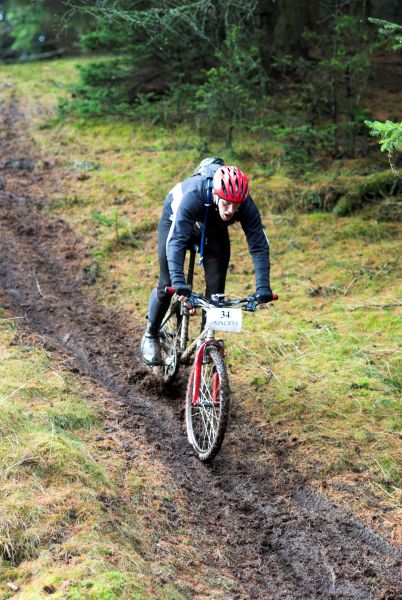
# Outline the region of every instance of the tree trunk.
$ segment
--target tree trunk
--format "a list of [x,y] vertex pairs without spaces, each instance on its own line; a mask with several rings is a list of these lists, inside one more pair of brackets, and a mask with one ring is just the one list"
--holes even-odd
[[232,150],[233,138],[233,133],[234,127],[231,123],[228,127],[226,134],[226,149],[230,150],[231,148]]
[[312,0],[306,2],[302,0],[260,0],[256,13],[256,26],[261,58],[266,71],[270,70],[271,59],[273,54],[290,54],[307,56],[307,48],[304,38],[304,32],[317,29],[320,12],[320,0]]
[[273,42],[273,48],[275,52],[292,54],[295,53],[305,55],[307,51],[306,44],[303,37],[305,32],[316,28],[320,12],[320,4],[319,0],[310,0],[308,3],[303,0],[279,0],[278,4],[278,13],[274,31]]
[[351,76],[349,70],[346,70],[345,75],[345,82],[347,105],[348,116],[347,131],[347,137],[348,143],[347,150],[347,154],[349,158],[354,158],[355,154],[356,130],[356,100],[355,95],[353,92],[351,81]]

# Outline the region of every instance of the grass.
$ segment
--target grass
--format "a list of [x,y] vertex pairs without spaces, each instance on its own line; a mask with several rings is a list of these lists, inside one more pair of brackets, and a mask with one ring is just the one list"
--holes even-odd
[[[11,321],[2,317],[0,324],[0,481],[0,560],[2,564],[0,575],[0,599],[11,597],[13,591],[6,585],[11,582],[20,588],[18,598],[44,598],[47,590],[53,590],[55,598],[82,598],[81,589],[98,590],[85,596],[95,598],[121,598],[116,582],[130,590],[139,590],[142,598],[149,598],[140,568],[134,573],[121,569],[121,563],[128,543],[123,538],[114,540],[110,525],[105,517],[100,497],[106,493],[115,494],[107,469],[101,467],[91,449],[86,436],[98,435],[101,416],[80,395],[78,386],[66,374],[55,370],[46,353],[31,346],[18,346],[13,343],[16,330]],[[141,564],[140,557],[130,548],[129,555]],[[104,554],[95,551],[95,547],[103,547]],[[107,557],[113,554],[115,558],[112,562]]]
[[[211,156],[223,154],[228,162],[238,162],[250,176],[253,194],[260,207],[272,247],[272,282],[281,299],[265,313],[246,317],[242,336],[228,337],[228,353],[236,402],[242,402],[250,413],[269,423],[274,436],[298,438],[299,444],[291,459],[321,485],[360,511],[387,509],[389,522],[397,523],[396,508],[401,501],[400,458],[400,288],[398,284],[398,223],[378,220],[371,203],[358,214],[341,217],[318,210],[327,199],[332,207],[335,181],[348,190],[358,204],[358,189],[370,194],[383,178],[388,186],[388,177],[379,172],[378,179],[370,174],[379,166],[363,161],[335,161],[331,168],[311,176],[310,184],[290,177],[281,163],[279,144],[261,145],[260,139],[249,135],[238,142],[235,153],[227,154],[215,139],[208,144]],[[39,80],[44,67],[38,65],[29,79],[24,77],[27,67],[2,67],[34,118],[30,132],[43,156],[55,160],[57,177],[65,183],[51,182],[47,209],[51,215],[62,215],[85,237],[93,253],[87,265],[94,295],[105,304],[126,310],[133,319],[144,320],[149,293],[157,278],[156,228],[164,195],[177,180],[190,174],[200,157],[200,138],[185,126],[170,129],[145,123],[112,120],[68,121],[43,129],[43,115],[52,115],[55,98],[73,76],[71,60],[48,63],[46,97],[41,93]],[[227,290],[232,297],[254,289],[253,269],[241,229],[234,227],[232,233],[232,255]],[[304,215],[293,208],[305,204],[317,211]],[[97,167],[89,170],[73,166],[86,161]],[[197,270],[195,287],[202,287],[202,274]],[[117,230],[112,221],[117,213],[119,222]],[[37,95],[28,99],[27,93],[33,89]],[[106,219],[95,218],[94,211]]]
[[[135,464],[127,464],[121,447],[129,442],[105,435],[105,400],[99,390],[91,390],[90,380],[83,384],[51,361],[50,356],[30,343],[21,346],[17,324],[0,311],[0,600],[16,597],[26,600],[42,599],[51,594],[53,598],[107,600],[165,598],[181,600],[193,596],[194,579],[183,572],[183,565],[199,553],[186,533],[168,521],[165,505],[174,506],[182,512],[180,493],[163,483],[158,467],[137,449]],[[219,597],[223,584],[219,582],[220,572],[208,571],[202,563],[197,568],[197,581],[203,583],[209,598]],[[156,539],[153,524],[162,533]],[[162,539],[164,551],[158,550]]]
[[[400,459],[400,441],[398,435],[401,429],[400,408],[400,338],[401,330],[400,307],[400,294],[397,288],[397,268],[394,243],[389,235],[362,238],[349,232],[360,231],[364,224],[361,216],[350,217],[347,221],[317,214],[295,216],[290,225],[275,217],[270,227],[274,261],[275,285],[281,300],[266,314],[253,319],[240,343],[233,339],[232,363],[242,364],[241,383],[253,391],[248,404],[264,414],[276,433],[285,432],[298,438],[301,458],[316,479],[329,483],[337,476],[349,477],[358,472],[360,486],[366,484],[372,494],[395,508],[400,501],[402,483],[397,465]],[[274,376],[255,380],[255,374],[259,365]],[[289,246],[289,237],[300,247]],[[308,230],[308,245],[303,244]]]

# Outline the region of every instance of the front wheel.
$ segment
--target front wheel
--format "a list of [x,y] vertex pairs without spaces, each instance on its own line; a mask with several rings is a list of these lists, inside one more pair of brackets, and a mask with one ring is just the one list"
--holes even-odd
[[210,462],[218,453],[222,444],[228,421],[230,401],[229,385],[226,367],[220,351],[215,345],[205,347],[201,369],[197,394],[197,379],[196,372],[197,366],[195,361],[191,371],[187,387],[186,402],[186,423],[188,439],[202,462]]

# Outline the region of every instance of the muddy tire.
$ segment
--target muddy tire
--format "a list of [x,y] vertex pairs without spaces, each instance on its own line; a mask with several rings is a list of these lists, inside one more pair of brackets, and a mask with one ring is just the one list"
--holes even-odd
[[157,367],[157,371],[164,382],[169,384],[177,375],[179,364],[179,356],[178,351],[182,320],[182,316],[180,312],[180,302],[176,301],[171,305],[162,323],[160,330],[161,354],[162,354],[163,366]]
[[201,367],[201,378],[198,402],[194,405],[193,401],[195,370],[195,365],[191,370],[187,388],[185,413],[188,441],[193,447],[199,459],[206,463],[212,461],[219,451],[223,441],[228,421],[230,402],[229,382],[225,363],[217,347],[212,346],[206,350],[206,360]]

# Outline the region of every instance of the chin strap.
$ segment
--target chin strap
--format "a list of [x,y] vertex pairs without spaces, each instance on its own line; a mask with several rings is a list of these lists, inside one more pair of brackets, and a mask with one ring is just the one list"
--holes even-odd
[[199,253],[200,255],[199,265],[202,266],[203,264],[203,255],[205,240],[205,234],[207,222],[208,214],[208,210],[212,203],[212,196],[213,182],[212,178],[208,178],[207,181],[206,200],[205,207],[205,211],[201,234],[200,249]]

